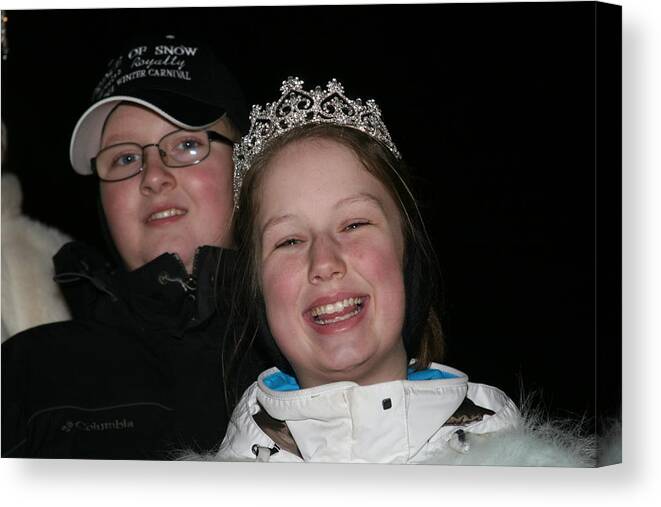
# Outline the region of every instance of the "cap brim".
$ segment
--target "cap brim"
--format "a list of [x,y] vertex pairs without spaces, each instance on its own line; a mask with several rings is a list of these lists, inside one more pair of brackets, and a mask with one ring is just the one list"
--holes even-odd
[[[100,150],[101,135],[108,116],[119,102],[127,102],[142,106],[153,111],[179,128],[192,129],[199,129],[207,127],[218,121],[225,114],[225,110],[214,106],[207,105],[183,96],[177,96],[156,90],[141,92],[142,98],[121,95],[108,97],[95,103],[81,116],[74,129],[70,145],[70,161],[75,171],[83,176],[92,174],[90,161]],[[157,104],[167,104],[168,113]]]

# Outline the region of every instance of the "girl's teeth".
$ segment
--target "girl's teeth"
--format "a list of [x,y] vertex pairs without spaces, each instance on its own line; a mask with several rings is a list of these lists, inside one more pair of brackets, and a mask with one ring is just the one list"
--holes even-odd
[[337,313],[341,311],[345,308],[362,304],[362,298],[348,298],[334,303],[331,303],[314,308],[311,311],[311,316],[316,317],[325,314],[330,314]]
[[325,312],[323,313],[336,313],[341,311],[344,307],[342,302],[337,302],[333,304],[327,304],[325,307]]
[[327,320],[317,319],[315,322],[322,325],[333,324],[339,322],[344,321],[356,315],[361,311],[361,307],[358,307],[357,309],[347,314],[340,316]]

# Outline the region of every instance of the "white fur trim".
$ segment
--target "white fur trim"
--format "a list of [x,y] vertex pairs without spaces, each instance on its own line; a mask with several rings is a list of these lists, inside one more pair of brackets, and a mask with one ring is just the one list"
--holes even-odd
[[21,188],[16,175],[4,174],[2,178],[2,269],[1,273],[2,283],[2,341],[17,333],[40,324],[70,319],[70,315],[58,286],[53,280],[54,272],[52,257],[64,243],[71,241],[68,236],[53,228],[40,223],[21,214]]

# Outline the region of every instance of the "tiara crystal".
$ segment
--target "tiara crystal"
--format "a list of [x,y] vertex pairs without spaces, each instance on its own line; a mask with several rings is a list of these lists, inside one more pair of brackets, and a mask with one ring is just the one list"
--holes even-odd
[[381,112],[377,104],[371,99],[364,102],[360,99],[351,100],[345,96],[342,84],[335,79],[328,82],[326,90],[318,86],[309,92],[303,89],[304,81],[296,77],[290,77],[279,87],[282,95],[275,103],[267,103],[264,107],[253,105],[250,115],[250,130],[235,147],[233,157],[235,166],[233,184],[235,205],[237,203],[242,182],[254,159],[272,140],[295,128],[310,124],[330,124],[357,129],[384,145],[399,160],[401,155],[394,143],[381,117]]

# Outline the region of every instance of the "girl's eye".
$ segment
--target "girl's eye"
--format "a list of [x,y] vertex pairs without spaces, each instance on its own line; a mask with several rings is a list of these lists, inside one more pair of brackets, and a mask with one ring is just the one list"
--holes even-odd
[[276,248],[287,247],[293,246],[302,242],[300,240],[292,238],[290,238],[281,242],[276,245]]
[[349,231],[358,229],[359,228],[370,224],[369,223],[368,221],[359,221],[357,222],[353,222],[345,227],[345,230]]

